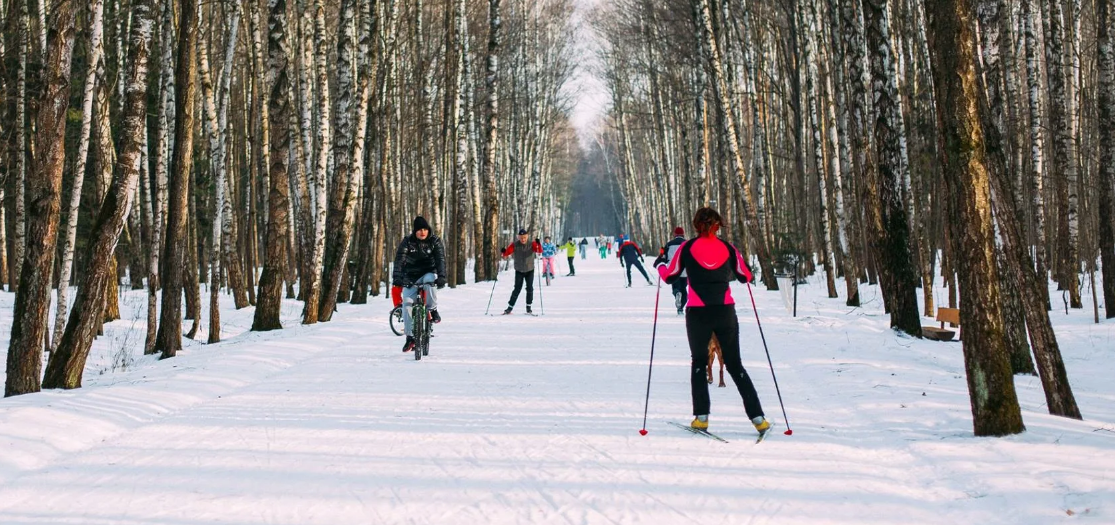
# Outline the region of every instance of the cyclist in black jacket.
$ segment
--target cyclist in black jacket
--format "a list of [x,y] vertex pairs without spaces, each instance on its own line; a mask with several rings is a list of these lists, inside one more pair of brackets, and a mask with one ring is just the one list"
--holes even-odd
[[[413,336],[413,321],[411,317],[411,308],[419,296],[419,285],[435,284],[437,289],[443,288],[446,283],[445,256],[444,246],[440,238],[432,234],[430,226],[424,217],[418,216],[413,220],[413,233],[402,240],[397,250],[392,277],[393,284],[403,289],[403,311],[406,337],[403,352],[413,351],[415,343]],[[432,288],[427,294],[426,303],[433,323],[438,323],[442,320],[437,308],[436,294]]]

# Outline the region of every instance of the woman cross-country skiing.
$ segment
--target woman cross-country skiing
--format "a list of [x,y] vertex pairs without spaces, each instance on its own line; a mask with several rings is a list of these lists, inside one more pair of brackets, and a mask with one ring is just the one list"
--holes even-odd
[[555,259],[557,252],[557,246],[551,242],[551,237],[545,236],[542,245],[542,273],[543,277],[548,276],[551,280],[555,277],[554,273]]
[[575,276],[574,262],[577,246],[572,237],[569,237],[566,243],[557,248],[565,250],[570,270],[566,276]]
[[692,357],[691,374],[691,387],[694,418],[690,427],[707,431],[710,401],[707,383],[708,347],[712,334],[716,334],[721,346],[724,363],[742,398],[747,415],[762,436],[771,430],[771,422],[766,419],[754,386],[742,364],[739,345],[739,325],[729,285],[733,279],[747,284],[753,280],[752,273],[735,247],[716,236],[723,220],[716,210],[706,207],[697,211],[692,223],[699,236],[682,244],[668,266],[658,266],[660,277],[670,284],[681,278],[682,272],[686,271],[689,286],[688,303],[686,310],[686,329]]

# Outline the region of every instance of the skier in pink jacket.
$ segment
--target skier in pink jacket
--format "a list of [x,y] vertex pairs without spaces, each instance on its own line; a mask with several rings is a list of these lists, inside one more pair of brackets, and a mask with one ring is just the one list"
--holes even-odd
[[761,435],[768,433],[772,425],[765,417],[756,390],[742,363],[739,345],[739,325],[729,284],[734,280],[746,283],[753,282],[752,273],[737,249],[729,243],[716,237],[723,220],[717,211],[708,207],[697,210],[692,223],[699,236],[684,242],[668,265],[658,266],[659,275],[670,285],[679,279],[684,271],[688,277],[688,302],[686,310],[686,329],[691,351],[691,386],[694,418],[691,427],[707,431],[710,402],[707,383],[708,347],[711,336],[715,333],[721,345],[724,362],[742,398],[747,415]]

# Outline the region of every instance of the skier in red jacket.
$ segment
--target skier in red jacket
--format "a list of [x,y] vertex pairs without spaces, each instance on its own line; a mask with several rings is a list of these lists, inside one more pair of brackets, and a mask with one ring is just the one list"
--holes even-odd
[[531,308],[533,296],[534,258],[542,253],[542,246],[536,239],[532,244],[529,240],[529,233],[524,229],[520,229],[518,233],[519,239],[507,247],[502,254],[504,258],[513,256],[515,272],[515,286],[509,301],[509,305],[502,314],[507,315],[511,313],[524,284],[526,285],[526,314],[532,314]]
[[641,262],[643,258],[643,253],[639,246],[629,239],[625,239],[617,251],[617,256],[621,261],[621,265],[626,265],[627,279],[627,287],[631,287],[631,269],[633,265],[642,273],[648,285],[653,285]]

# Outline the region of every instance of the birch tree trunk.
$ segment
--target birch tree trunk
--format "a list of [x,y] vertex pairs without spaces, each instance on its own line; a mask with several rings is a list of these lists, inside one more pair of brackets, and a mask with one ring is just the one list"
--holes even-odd
[[[1051,414],[1079,419],[1080,415],[1068,379],[1041,290],[1048,288],[1046,278],[1034,272],[1034,265],[1024,246],[1020,215],[1012,198],[1004,135],[1003,114],[1000,91],[1001,73],[996,57],[998,40],[989,38],[985,50],[987,102],[981,101],[980,109],[987,154],[986,166],[990,177],[997,222],[1005,256],[1005,265],[1009,273],[1006,279],[1019,285],[1025,324],[1045,392],[1048,409]],[[997,28],[995,8],[1002,9],[994,0],[983,0],[988,3],[981,8],[981,27]]]
[[78,6],[72,2],[63,2],[54,9],[42,75],[42,88],[35,126],[37,137],[31,177],[27,179],[27,201],[30,205],[26,223],[28,237],[37,241],[26,246],[12,318],[12,326],[6,366],[5,397],[40,391],[43,346],[48,330],[48,311],[50,304],[51,281],[59,221],[62,176],[65,159],[65,124],[71,86],[70,75],[75,36],[75,22]]
[[[103,81],[97,85],[93,117],[96,129],[93,134],[95,148],[92,161],[93,189],[93,208],[97,209],[102,205],[111,183],[115,166],[117,162],[117,152],[114,141],[110,114],[112,110],[110,95],[111,91]],[[109,322],[119,319],[118,278],[108,280],[103,296],[103,322]],[[113,276],[117,274],[117,262],[114,256],[109,262]],[[107,78],[103,66],[97,75],[102,78]]]
[[824,128],[820,111],[820,103],[818,95],[820,79],[817,63],[820,58],[818,36],[817,16],[815,4],[811,3],[809,13],[803,13],[803,17],[808,17],[804,47],[803,60],[806,65],[806,98],[808,105],[810,126],[812,133],[815,167],[818,183],[818,216],[820,220],[821,232],[822,261],[824,265],[828,297],[837,298],[834,270],[835,258],[831,243],[832,235],[831,223],[829,219],[829,210],[826,204],[828,192],[825,169],[826,165],[822,137]]
[[302,282],[304,297],[303,324],[314,324],[318,322],[322,290],[320,276],[322,272],[325,247],[325,231],[327,216],[327,195],[326,176],[332,151],[331,109],[329,89],[324,8],[322,0],[315,0],[314,8],[315,12],[314,23],[315,37],[314,47],[316,51],[315,62],[318,119],[317,128],[317,147],[316,164],[313,174],[314,193],[313,240],[312,248],[308,254],[310,258],[309,271]]
[[[980,86],[986,95],[986,116],[983,124],[988,169],[994,178],[1008,169],[1008,164],[1004,102],[1004,68],[1000,55],[1006,41],[1001,31],[1002,17],[1007,6],[999,0],[975,0],[981,39],[980,52],[984,82]],[[995,258],[999,274],[1002,319],[1006,347],[1014,373],[1035,375],[1025,331],[1025,321],[1019,287],[1020,279],[1011,278],[1007,264],[1021,264],[1017,261],[1006,262],[1005,250],[996,243],[997,253]],[[1002,188],[1008,193],[995,192],[996,217],[1002,222],[1005,207],[1018,208],[1014,201],[1012,188],[1009,184]]]
[[[1040,0],[1021,0],[1026,44],[1027,98],[1029,117],[1029,145],[1030,155],[1029,174],[1030,206],[1034,221],[1032,230],[1033,238],[1029,241],[1033,246],[1037,274],[1043,282],[1047,280],[1049,264],[1046,252],[1047,241],[1046,234],[1046,216],[1044,202],[1044,180],[1045,176],[1044,163],[1045,148],[1044,139],[1045,127],[1043,119],[1042,86],[1040,58],[1042,54],[1041,10],[1036,8],[1035,3]],[[1042,295],[1047,311],[1049,308],[1048,286],[1042,286]]]
[[1072,93],[1064,64],[1065,38],[1065,23],[1061,2],[1051,2],[1049,16],[1050,38],[1047,48],[1047,75],[1050,115],[1050,126],[1052,130],[1053,161],[1049,167],[1049,177],[1056,185],[1060,210],[1057,223],[1059,252],[1062,259],[1057,280],[1069,292],[1071,308],[1083,308],[1077,277],[1079,265],[1077,234],[1077,192],[1078,173],[1073,152],[1072,117]]
[[[247,299],[243,289],[241,273],[232,269],[235,256],[232,252],[231,239],[231,202],[227,195],[227,184],[228,164],[225,150],[228,143],[227,128],[227,118],[222,115],[227,109],[229,93],[224,84],[228,79],[232,60],[231,53],[235,46],[239,25],[239,9],[234,9],[230,25],[223,79],[218,101],[210,66],[208,36],[201,38],[199,42],[198,63],[204,110],[209,137],[210,169],[214,181],[216,201],[214,207],[210,243],[213,256],[210,262],[210,319],[207,343],[212,344],[220,341],[220,309],[219,305],[222,259],[226,262],[229,275],[230,286],[235,292],[237,309],[247,306]],[[214,23],[215,14],[211,14],[210,24]]]
[[472,66],[472,54],[468,47],[469,41],[467,33],[463,40],[464,50],[464,77],[469,80],[466,84],[466,96],[465,100],[469,156],[470,160],[469,173],[470,196],[472,203],[472,244],[475,257],[474,266],[474,282],[479,282],[487,278],[489,264],[487,250],[484,240],[485,217],[483,204],[481,198],[481,165],[478,149],[480,140],[478,125],[475,109],[475,85]]
[[[171,175],[167,207],[166,247],[162,273],[163,281],[161,316],[155,350],[161,352],[162,359],[173,357],[181,347],[182,331],[181,299],[183,290],[183,274],[187,236],[187,210],[190,196],[188,182],[193,165],[193,148],[195,116],[197,41],[197,18],[198,12],[196,0],[180,0],[177,42],[178,55],[175,71],[175,137],[170,171]],[[195,268],[187,270],[197,272]]]
[[722,124],[722,130],[735,176],[744,186],[743,202],[751,241],[755,244],[757,254],[762,271],[762,277],[769,291],[778,290],[778,285],[773,273],[769,251],[753,206],[754,199],[744,166],[736,133],[730,94],[721,63],[720,54],[709,11],[708,0],[693,0],[695,10],[703,30],[700,38],[707,54],[708,65],[714,76],[713,90],[720,105]]
[[15,94],[15,145],[13,149],[15,172],[15,178],[12,198],[14,202],[13,209],[13,230],[12,240],[13,248],[12,259],[9,264],[10,272],[9,277],[10,291],[18,292],[21,280],[21,275],[26,253],[27,222],[26,205],[28,144],[27,129],[27,86],[28,56],[30,52],[30,22],[28,8],[28,0],[17,0],[19,5],[18,22],[18,57]]
[[487,54],[487,73],[486,77],[488,122],[485,150],[484,175],[483,179],[485,207],[485,217],[483,245],[485,252],[485,261],[487,265],[484,279],[496,279],[498,274],[499,248],[499,220],[500,206],[497,189],[496,159],[499,124],[499,95],[498,86],[499,78],[500,28],[501,24],[500,9],[501,0],[489,0],[489,34]]
[[871,72],[875,119],[874,133],[876,160],[874,181],[877,191],[875,227],[878,233],[875,240],[877,254],[881,260],[880,270],[883,275],[883,286],[891,289],[887,295],[893,302],[890,306],[891,326],[915,337],[922,336],[916,296],[916,290],[918,279],[911,253],[909,219],[903,198],[901,182],[903,166],[900,129],[902,125],[896,82],[896,74],[891,52],[889,10],[885,0],[863,0],[867,24],[868,47],[872,53]]
[[843,33],[847,29],[842,24],[843,3],[855,0],[830,0],[830,16],[831,46],[833,50],[832,89],[835,98],[836,126],[834,133],[838,142],[836,159],[839,165],[833,174],[838,178],[833,189],[837,199],[837,219],[838,237],[840,250],[844,255],[842,259],[847,295],[846,305],[852,307],[860,306],[857,257],[849,238],[853,230],[852,219],[845,210],[856,210],[855,195],[851,188],[853,173],[853,165],[849,131],[850,111],[844,74],[846,66],[847,46]]
[[90,29],[90,49],[88,69],[84,85],[82,109],[82,122],[75,165],[62,254],[63,258],[59,273],[54,330],[51,349],[56,349],[65,327],[68,307],[68,294],[76,237],[77,224],[86,164],[88,158],[93,109],[94,90],[99,63],[102,59],[104,52],[102,43],[103,35],[103,0],[94,0],[90,7],[91,12]]
[[269,0],[268,33],[268,59],[269,119],[268,126],[270,130],[268,214],[264,268],[259,283],[258,301],[252,327],[252,331],[267,331],[282,328],[280,318],[285,250],[288,240],[288,177],[291,135],[290,126],[290,101],[288,97],[291,88],[288,70],[289,54],[287,36],[287,0]]
[[[318,310],[318,320],[324,322],[330,321],[337,303],[351,237],[356,185],[352,183],[362,174],[353,167],[363,167],[362,158],[363,144],[355,144],[361,154],[360,159],[355,156],[353,125],[363,128],[355,134],[362,135],[366,125],[366,118],[354,114],[353,99],[356,68],[364,68],[363,51],[357,53],[355,19],[359,11],[355,0],[343,0],[340,5],[339,28],[337,35],[337,96],[334,102],[334,111],[336,138],[332,150],[334,170],[330,186],[320,303]],[[368,74],[362,74],[356,93],[358,111],[368,109],[364,96]],[[366,46],[366,35],[361,32],[361,50]]]
[[86,259],[86,269],[76,298],[72,315],[56,351],[52,355],[47,367],[43,385],[47,388],[80,388],[87,357],[102,317],[103,297],[109,281],[117,278],[110,265],[116,245],[130,210],[141,169],[143,152],[147,99],[147,61],[152,32],[149,0],[137,0],[131,5],[133,20],[129,45],[128,70],[126,81],[120,161],[111,189],[107,194],[93,229]]
[[[465,125],[463,108],[465,91],[464,87],[465,63],[467,51],[467,12],[465,0],[455,0],[454,5],[452,42],[454,46],[455,60],[453,87],[454,97],[450,114],[451,122],[450,128],[455,134],[455,153],[453,193],[455,201],[455,235],[452,240],[455,250],[456,267],[448,281],[454,285],[465,283],[465,270],[467,259],[467,233],[473,228],[469,216],[470,206],[468,158],[468,136]],[[479,209],[474,209],[474,213],[479,213]]]
[[158,129],[156,135],[156,150],[154,188],[152,188],[152,227],[151,248],[148,261],[148,283],[147,333],[145,338],[144,355],[150,355],[156,353],[158,290],[160,286],[160,255],[164,249],[163,234],[165,227],[168,159],[170,155],[171,129],[174,125],[172,117],[175,105],[173,58],[173,2],[167,0],[163,5],[163,15],[160,28],[160,91],[158,111]]
[[961,284],[961,324],[964,328],[963,350],[973,416],[974,431],[977,436],[1000,436],[1020,433],[1025,430],[1004,343],[994,251],[994,228],[991,217],[989,176],[985,158],[983,133],[978,111],[979,85],[975,71],[976,45],[973,25],[974,15],[970,0],[929,0],[927,4],[930,49],[934,56],[933,67],[944,147],[942,151],[943,175],[959,200],[956,207],[960,213],[958,268]]
[[1099,165],[1099,181],[1100,189],[1098,217],[1099,223],[1099,242],[1101,261],[1105,315],[1107,319],[1115,318],[1115,226],[1112,209],[1115,204],[1115,147],[1111,146],[1115,143],[1115,48],[1113,48],[1111,21],[1108,0],[1096,0],[1097,58],[1096,56],[1099,79],[1098,91],[1099,133],[1099,144],[1103,145]]
[[[218,124],[220,140],[220,166],[218,186],[227,196],[236,185],[232,182],[234,170],[230,170],[230,157],[226,151],[230,142],[228,120],[228,114],[230,102],[230,88],[235,51],[238,40],[241,13],[237,6],[233,5],[227,10],[231,12],[231,17],[223,63],[218,94]],[[235,308],[239,310],[249,305],[240,255],[236,249],[235,240],[235,230],[236,222],[232,207],[233,198],[225,197],[218,202],[221,219],[221,255],[226,266],[228,285],[233,294]]]

